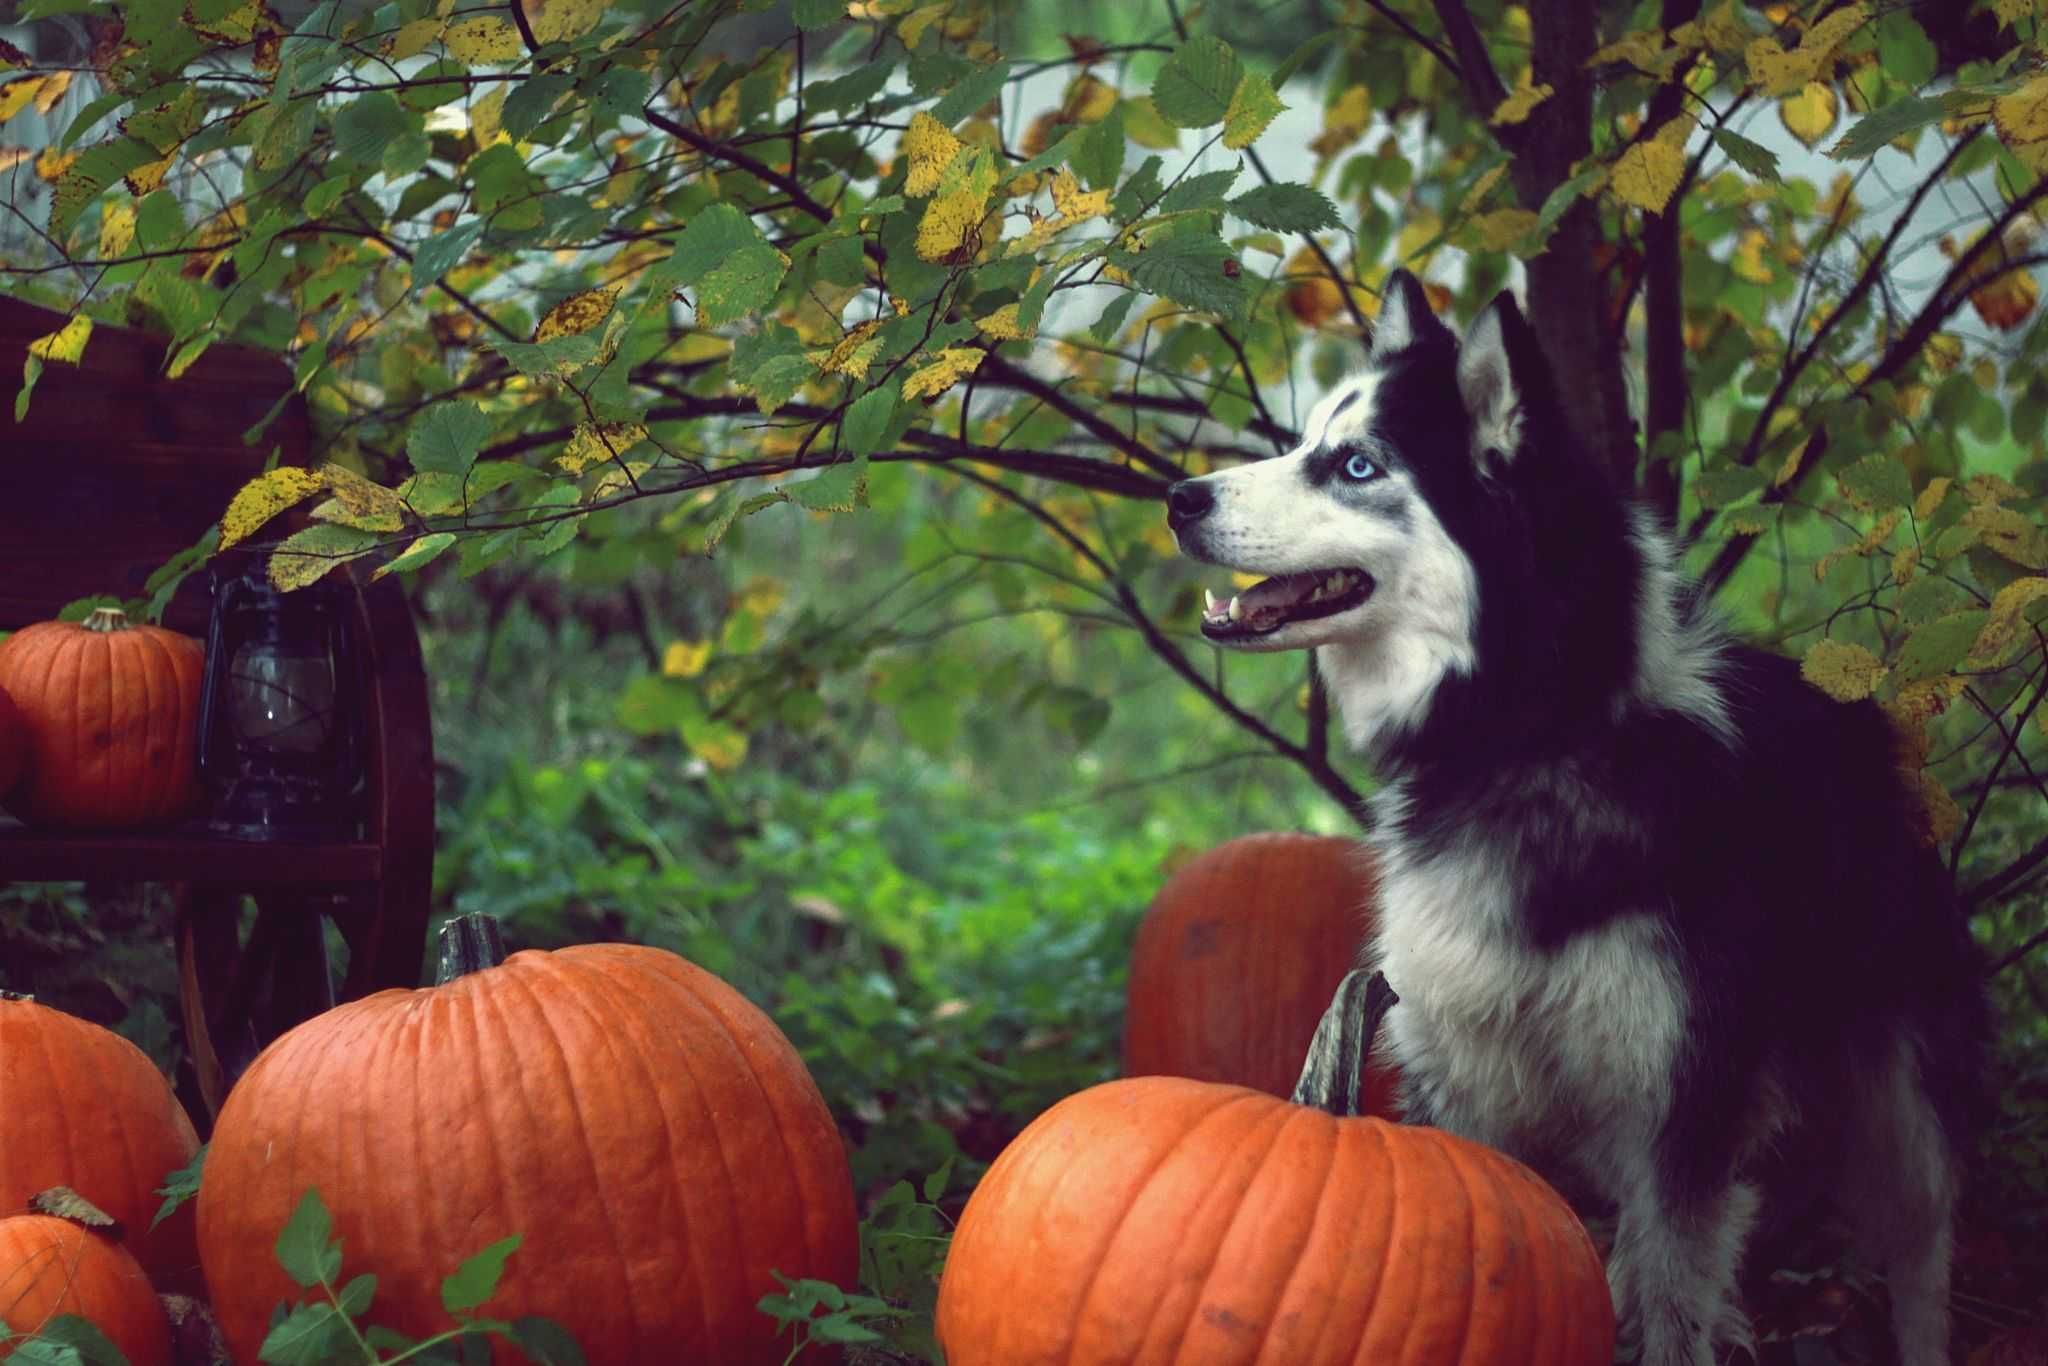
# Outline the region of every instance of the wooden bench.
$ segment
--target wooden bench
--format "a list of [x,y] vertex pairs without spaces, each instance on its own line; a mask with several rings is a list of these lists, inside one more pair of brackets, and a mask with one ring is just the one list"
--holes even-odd
[[[89,835],[38,831],[0,820],[0,881],[161,881],[174,887],[183,1022],[201,1097],[211,1112],[263,1042],[336,1000],[322,918],[330,918],[349,948],[340,998],[419,982],[429,913],[434,836],[433,757],[426,683],[417,632],[401,586],[349,567],[347,600],[353,611],[366,737],[366,788],[359,834],[319,844],[242,842],[212,834],[198,817],[172,828]],[[48,364],[22,424],[13,423],[11,402],[30,342],[63,326],[65,315],[0,297],[0,449],[6,464],[5,494],[0,496],[0,630],[51,618],[67,603],[98,594],[136,598],[151,571],[198,540],[276,446],[285,464],[306,463],[311,428],[296,394],[253,447],[242,439],[292,387],[290,371],[278,356],[253,348],[214,346],[175,382],[164,377],[165,341],[131,330],[97,325],[79,366]],[[162,624],[204,640],[209,600],[203,569],[188,578],[165,611]]]

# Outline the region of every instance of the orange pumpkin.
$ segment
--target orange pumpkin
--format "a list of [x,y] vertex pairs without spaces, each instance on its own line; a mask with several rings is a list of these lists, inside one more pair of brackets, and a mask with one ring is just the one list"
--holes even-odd
[[198,1146],[193,1126],[162,1074],[138,1047],[106,1028],[24,998],[0,994],[0,1188],[0,1211],[21,1209],[31,1195],[53,1186],[68,1186],[123,1225],[128,1247],[162,1288],[197,1294],[201,1285],[191,1209],[184,1205],[154,1231],[149,1226],[163,1199],[156,1193],[169,1174],[189,1164]]
[[1065,1099],[1037,1119],[998,1157],[962,1212],[942,1278],[935,1325],[950,1366],[1010,1366],[1078,1362],[1347,1366],[1604,1366],[1612,1359],[1614,1322],[1602,1265],[1582,1226],[1560,1197],[1529,1170],[1502,1154],[1433,1129],[1336,1116],[1243,1088],[1163,1076],[1110,1081]]
[[[440,1280],[482,1247],[514,1233],[524,1235],[484,1313],[505,1320],[544,1315],[572,1333],[592,1365],[662,1361],[781,1363],[789,1345],[756,1302],[781,1289],[771,1272],[852,1284],[858,1264],[850,1172],[838,1131],[801,1059],[770,1019],[725,983],[668,951],[606,943],[539,952],[446,958],[442,983],[427,990],[379,992],[309,1020],[270,1044],[233,1088],[216,1122],[198,1199],[199,1245],[218,1320],[236,1359],[254,1361],[274,1304],[300,1295],[275,1260],[275,1238],[310,1186],[319,1189],[345,1253],[344,1275],[378,1275],[372,1319],[417,1339],[450,1325],[439,1298]],[[522,1360],[501,1344],[499,1361]]]
[[27,724],[31,753],[27,785],[12,804],[17,814],[30,823],[69,828],[119,828],[171,822],[188,813],[197,798],[196,745],[203,647],[196,640],[163,628],[129,623],[120,609],[99,608],[82,623],[41,622],[19,630],[0,643],[0,686],[10,694]]
[[171,1366],[169,1327],[155,1290],[139,1263],[120,1244],[67,1219],[37,1213],[0,1218],[0,1319],[15,1337],[0,1345],[0,1360],[14,1354],[23,1338],[34,1336],[48,1319],[61,1315],[78,1315],[90,1321],[124,1355],[130,1366]]
[[[1173,874],[1154,899],[1138,932],[1128,977],[1123,1068],[1125,1075],[1171,1075],[1243,1085],[1283,1097],[1290,1095],[1314,1030],[1337,985],[1356,962],[1370,923],[1377,881],[1364,848],[1354,840],[1293,833],[1261,833],[1233,839],[1196,857]],[[1365,1073],[1361,1106],[1363,1113],[1392,1114],[1396,1073],[1378,1064]]]
[[0,802],[5,802],[27,773],[30,744],[26,722],[19,708],[4,688],[0,688]]

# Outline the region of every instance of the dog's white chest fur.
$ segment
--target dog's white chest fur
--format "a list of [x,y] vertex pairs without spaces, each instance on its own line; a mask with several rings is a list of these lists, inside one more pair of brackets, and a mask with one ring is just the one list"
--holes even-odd
[[1433,1124],[1539,1162],[1561,1152],[1575,1152],[1574,1165],[1599,1164],[1602,1155],[1583,1151],[1586,1136],[1603,1130],[1616,1139],[1666,1108],[1648,1099],[1667,1092],[1683,1028],[1683,996],[1656,922],[1649,916],[1621,917],[1547,952],[1530,946],[1519,932],[1507,857],[1471,837],[1449,852],[1422,859],[1396,841],[1376,841],[1381,863],[1381,905],[1373,955],[1401,1000],[1386,1018],[1383,1043]]

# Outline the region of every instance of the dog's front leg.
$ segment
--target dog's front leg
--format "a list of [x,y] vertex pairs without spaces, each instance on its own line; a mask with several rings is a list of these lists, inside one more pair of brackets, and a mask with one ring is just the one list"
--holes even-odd
[[1639,1347],[1641,1366],[1714,1366],[1716,1344],[1731,1343],[1751,1347],[1752,1335],[1736,1295],[1736,1277],[1742,1252],[1759,1203],[1755,1188],[1731,1181],[1708,1196],[1685,1196],[1664,1173],[1644,1173],[1622,1200],[1615,1244],[1608,1263],[1609,1280],[1626,1345]]

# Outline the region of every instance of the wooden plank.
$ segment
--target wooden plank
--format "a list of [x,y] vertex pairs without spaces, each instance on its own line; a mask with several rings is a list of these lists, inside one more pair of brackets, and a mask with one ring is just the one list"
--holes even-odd
[[370,842],[300,843],[236,841],[200,829],[182,828],[107,834],[77,834],[32,830],[13,820],[0,821],[0,882],[90,880],[189,881],[247,887],[262,884],[362,884],[376,881],[382,874],[383,850]]

